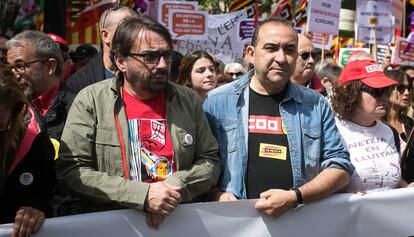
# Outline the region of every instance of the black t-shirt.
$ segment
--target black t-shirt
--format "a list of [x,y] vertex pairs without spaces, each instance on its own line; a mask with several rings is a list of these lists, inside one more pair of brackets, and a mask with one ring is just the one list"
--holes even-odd
[[283,125],[282,119],[280,115],[279,106],[280,102],[285,98],[286,92],[286,88],[281,92],[274,95],[262,95],[250,89],[249,94],[249,125],[248,129],[249,133],[248,142],[248,162],[246,178],[247,198],[251,199],[255,198],[259,198],[261,193],[270,189],[291,189],[293,182],[291,160],[289,153],[289,147],[287,137]]

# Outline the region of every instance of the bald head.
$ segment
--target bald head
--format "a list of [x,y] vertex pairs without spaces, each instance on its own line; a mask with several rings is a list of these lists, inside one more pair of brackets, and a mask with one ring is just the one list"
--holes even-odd
[[130,8],[126,6],[115,6],[117,7],[107,9],[101,14],[100,21],[100,30],[105,29],[113,33],[116,29],[117,26],[121,20],[127,17],[138,17],[139,15],[137,12]]

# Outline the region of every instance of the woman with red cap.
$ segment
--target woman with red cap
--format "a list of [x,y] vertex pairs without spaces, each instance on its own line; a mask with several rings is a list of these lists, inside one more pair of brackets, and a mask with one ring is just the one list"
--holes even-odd
[[345,67],[339,79],[339,85],[334,90],[334,94],[332,98],[332,107],[336,115],[336,123],[341,136],[342,141],[346,144],[350,153],[350,158],[356,169],[344,191],[359,193],[374,192],[392,189],[400,187],[406,187],[407,183],[401,178],[400,158],[399,149],[399,141],[397,132],[382,122],[381,119],[386,113],[386,109],[388,104],[387,92],[389,87],[399,83],[385,76],[380,65],[374,61],[368,60],[359,60],[348,63]]

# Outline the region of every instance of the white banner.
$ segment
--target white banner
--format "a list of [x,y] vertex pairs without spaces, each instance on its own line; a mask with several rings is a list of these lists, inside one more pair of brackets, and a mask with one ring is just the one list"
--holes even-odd
[[356,15],[356,21],[357,25],[366,27],[371,26],[375,26],[392,27],[392,5],[391,0],[357,0]]
[[181,40],[177,42],[177,48],[176,50],[184,55],[189,52],[196,50],[204,50],[216,56],[220,60],[224,62],[225,64],[235,62],[237,59],[242,58],[243,52],[243,44],[238,34],[239,25],[241,21],[247,19],[247,13],[243,10],[232,12],[232,13],[217,15],[209,15],[208,22],[208,40],[204,41],[193,41],[189,40],[185,41]]
[[[414,236],[413,212],[414,208],[414,187],[364,195],[340,194],[334,195],[322,201],[305,205],[302,209],[290,211],[276,220],[263,215],[254,209],[255,200],[248,200],[220,203],[200,203],[180,205],[160,226],[158,230],[148,229],[143,213],[132,210],[121,210],[47,219],[43,227],[34,237],[90,237],[94,236],[103,237],[111,237],[115,236],[124,237],[135,236],[144,237],[163,237],[167,236],[182,237],[249,237],[253,236],[264,237],[310,236],[327,237],[383,237],[398,236],[405,237]],[[0,237],[11,236],[11,224],[0,225]]]
[[339,15],[341,4],[341,0],[309,0],[308,11],[307,31],[314,32],[330,34],[334,35],[338,35],[339,31]]

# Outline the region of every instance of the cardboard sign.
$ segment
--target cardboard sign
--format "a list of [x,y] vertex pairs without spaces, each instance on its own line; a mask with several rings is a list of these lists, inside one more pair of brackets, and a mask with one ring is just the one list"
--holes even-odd
[[158,4],[158,21],[166,27],[168,27],[169,14],[169,10],[175,9],[184,10],[190,10],[194,11],[198,9],[198,2],[194,1],[159,1]]
[[168,28],[172,35],[172,39],[187,40],[208,40],[207,27],[207,23],[208,15],[207,11],[196,11],[174,10],[169,10],[169,23]]
[[407,39],[401,37],[397,37],[396,56],[396,62],[397,64],[406,65],[414,65],[414,44],[411,44],[411,46],[407,40]]
[[323,45],[323,37],[325,37],[325,46],[325,50],[330,50],[332,46],[333,40],[333,36],[331,35],[326,35],[325,33],[325,36],[321,33],[317,33],[315,31],[312,35],[312,43],[315,48],[317,48],[322,49]]
[[352,52],[357,51],[364,51],[368,53],[370,53],[370,49],[368,48],[340,48],[339,55],[339,66],[343,67],[347,64],[349,60],[349,56]]
[[309,0],[308,12],[307,31],[314,32],[325,33],[327,34],[338,35],[339,31],[339,15],[341,4],[341,0]]
[[391,0],[357,0],[356,15],[356,21],[357,25],[367,27],[371,27],[375,26],[380,27],[392,27],[392,4]]
[[375,33],[376,44],[387,44],[391,42],[392,42],[393,32],[393,28],[389,27],[378,27],[372,28],[374,27],[368,27],[360,26],[358,27],[357,36],[357,41],[360,42],[368,43],[373,44],[374,42],[374,31]]

